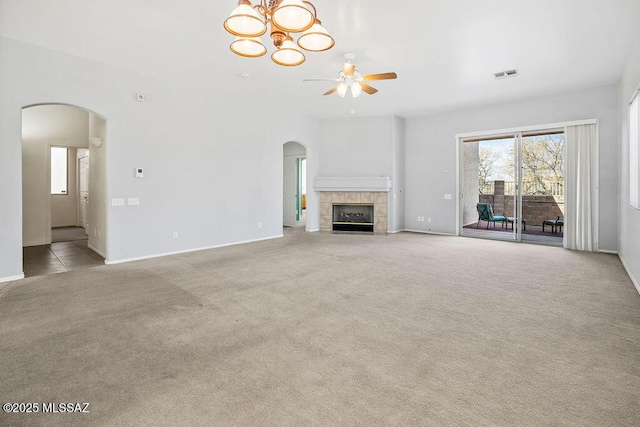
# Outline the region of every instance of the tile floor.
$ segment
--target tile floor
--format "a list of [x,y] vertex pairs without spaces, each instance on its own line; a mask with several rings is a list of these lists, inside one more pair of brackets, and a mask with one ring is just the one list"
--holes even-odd
[[104,258],[97,254],[87,247],[87,240],[75,240],[77,241],[56,242],[48,245],[34,246],[23,248],[23,269],[26,277],[38,276],[43,275],[64,272],[72,270],[83,269],[104,264]]

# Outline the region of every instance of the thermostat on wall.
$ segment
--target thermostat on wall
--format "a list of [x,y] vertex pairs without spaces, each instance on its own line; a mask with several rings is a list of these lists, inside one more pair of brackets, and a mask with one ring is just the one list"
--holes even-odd
[[143,168],[136,168],[135,173],[136,178],[143,178]]

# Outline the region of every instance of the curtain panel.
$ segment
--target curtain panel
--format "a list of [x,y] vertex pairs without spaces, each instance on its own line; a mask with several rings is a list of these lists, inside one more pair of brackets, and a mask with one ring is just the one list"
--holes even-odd
[[587,251],[598,251],[598,129],[597,124],[587,124],[566,127],[566,163],[565,214],[564,222],[565,230],[563,246],[568,249]]

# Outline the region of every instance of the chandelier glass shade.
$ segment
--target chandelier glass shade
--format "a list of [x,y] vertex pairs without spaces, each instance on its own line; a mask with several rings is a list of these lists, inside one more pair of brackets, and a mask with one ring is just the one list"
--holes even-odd
[[[327,50],[335,45],[335,41],[317,18],[317,13],[314,5],[307,0],[259,0],[258,4],[252,5],[250,0],[239,0],[237,6],[224,23],[224,28],[236,37],[229,47],[237,55],[253,58],[263,56],[267,50],[259,37],[268,31],[274,45],[277,49],[271,56],[272,60],[279,65],[288,66],[294,66],[302,64],[306,59],[300,48],[309,51],[318,52]],[[301,33],[296,46],[290,33]]]
[[294,43],[293,44],[293,40],[289,35],[282,44],[272,55],[272,59],[276,64],[286,66],[296,66],[302,64],[306,59],[303,53],[299,51]]
[[266,47],[262,43],[258,37],[236,37],[236,39],[230,46],[231,50],[235,53],[241,56],[253,58],[259,57],[264,55],[267,51]]
[[320,21],[316,19],[313,25],[308,30],[304,31],[298,40],[298,45],[304,49],[310,51],[318,52],[327,50],[334,46],[335,42],[324,27],[322,26]]
[[287,32],[300,32],[308,29],[313,25],[315,18],[314,14],[307,8],[301,0],[282,0],[272,14],[272,22],[279,28]]
[[266,25],[259,13],[249,4],[239,3],[238,7],[234,9],[229,18],[225,21],[224,26],[227,31],[232,34],[237,36],[252,37],[258,37],[266,33],[267,29]]

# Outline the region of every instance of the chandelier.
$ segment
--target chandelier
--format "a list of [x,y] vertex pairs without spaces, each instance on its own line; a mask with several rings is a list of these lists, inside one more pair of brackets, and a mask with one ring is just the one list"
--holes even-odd
[[[224,28],[237,38],[230,44],[230,49],[239,56],[254,58],[262,56],[268,51],[259,38],[270,29],[270,36],[277,50],[271,55],[272,60],[277,64],[284,66],[296,66],[302,64],[306,59],[299,47],[307,51],[318,52],[328,50],[336,43],[317,18],[317,12],[312,3],[302,0],[260,0],[259,4],[253,6],[250,0],[239,0],[238,5],[224,23]],[[295,44],[291,33],[302,33]]]

